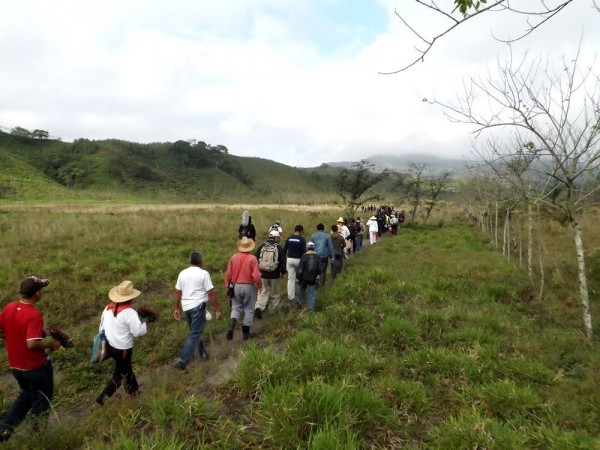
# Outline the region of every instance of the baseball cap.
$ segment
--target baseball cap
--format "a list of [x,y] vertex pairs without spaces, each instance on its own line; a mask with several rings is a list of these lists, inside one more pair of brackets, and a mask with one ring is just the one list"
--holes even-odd
[[280,233],[278,231],[274,230],[272,230],[271,232],[270,230],[269,237],[280,237]]
[[40,290],[45,287],[49,284],[49,279],[41,279],[35,276],[31,276],[22,281],[20,288],[20,293],[27,298],[31,297]]
[[308,243],[307,241],[306,248],[309,249],[315,249],[315,245],[314,242],[310,241]]

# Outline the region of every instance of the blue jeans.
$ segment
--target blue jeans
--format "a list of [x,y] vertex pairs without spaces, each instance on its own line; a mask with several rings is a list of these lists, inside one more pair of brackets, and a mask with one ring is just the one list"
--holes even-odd
[[362,234],[357,234],[355,238],[354,245],[354,252],[356,252],[360,250],[362,246],[363,236]]
[[308,292],[308,310],[312,312],[316,312],[316,284],[309,284],[305,283],[301,283],[299,304],[303,306],[306,295],[306,292]]
[[201,359],[206,359],[207,355],[201,338],[206,322],[206,304],[202,304],[190,310],[184,312],[187,324],[190,330],[188,338],[183,347],[180,358],[184,364],[189,363],[194,353],[195,348],[198,348],[198,353]]
[[0,431],[5,430],[13,431],[23,420],[30,409],[32,414],[41,418],[46,416],[49,409],[53,395],[53,371],[51,362],[49,360],[45,365],[39,368],[31,370],[24,370],[12,369],[12,373],[22,391],[13,403],[0,424]]

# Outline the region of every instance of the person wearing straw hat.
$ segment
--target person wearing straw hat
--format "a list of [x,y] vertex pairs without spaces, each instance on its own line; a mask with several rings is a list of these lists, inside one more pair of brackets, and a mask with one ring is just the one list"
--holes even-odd
[[370,244],[372,245],[376,244],[377,240],[378,230],[378,224],[377,219],[375,216],[371,216],[367,222],[366,224],[369,230],[369,236]]
[[228,263],[225,278],[225,286],[226,290],[232,283],[234,287],[234,296],[231,300],[231,312],[229,326],[226,336],[227,340],[232,340],[235,327],[240,318],[243,310],[244,318],[242,326],[243,339],[246,340],[254,336],[250,331],[254,315],[255,306],[257,295],[257,289],[261,289],[262,285],[262,280],[257,258],[250,254],[255,247],[255,240],[245,236],[238,241],[237,246],[238,252],[231,257]]
[[50,358],[46,354],[46,350],[57,350],[61,344],[55,340],[48,341],[42,340],[44,336],[44,325],[43,316],[35,306],[43,297],[43,288],[49,284],[48,280],[30,276],[23,281],[20,286],[21,299],[10,303],[4,307],[0,314],[0,339],[5,339],[9,366],[21,390],[18,396],[0,422],[0,442],[7,441],[16,427],[20,424],[30,410],[35,419],[34,426],[37,430],[45,423],[53,395],[53,370]]
[[206,322],[206,307],[209,300],[214,311],[217,320],[221,319],[221,311],[216,296],[210,274],[202,268],[203,264],[203,253],[194,250],[189,257],[190,266],[180,272],[175,287],[173,316],[176,321],[180,321],[184,314],[190,332],[175,366],[178,370],[185,370],[192,358],[196,349],[202,362],[209,358],[201,338]]
[[344,238],[344,242],[345,246],[343,250],[343,257],[347,258],[350,251],[352,247],[351,238],[351,233],[346,221],[343,217],[339,217],[337,221],[337,225],[339,234]]
[[140,319],[137,312],[132,306],[133,299],[139,296],[141,292],[133,288],[133,282],[126,280],[109,290],[108,296],[111,302],[102,313],[99,331],[104,331],[106,337],[108,357],[112,358],[115,362],[115,368],[112,376],[101,393],[96,397],[96,402],[100,405],[104,404],[105,398],[113,395],[124,382],[125,392],[131,396],[139,394],[139,386],[132,367],[133,338],[145,335],[147,331],[147,319]]

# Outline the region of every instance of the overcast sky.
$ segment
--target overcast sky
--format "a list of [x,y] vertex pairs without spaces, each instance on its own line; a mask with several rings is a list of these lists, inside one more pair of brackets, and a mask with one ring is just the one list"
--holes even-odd
[[[68,142],[78,138],[100,139],[113,138],[145,143],[195,139],[228,147],[231,155],[259,156],[294,166],[308,167],[331,161],[356,160],[375,154],[421,152],[458,158],[469,151],[468,128],[450,124],[439,108],[423,102],[422,97],[452,99],[467,75],[475,75],[487,64],[507,56],[506,46],[495,41],[490,32],[507,39],[526,28],[525,19],[498,14],[465,24],[439,42],[422,63],[399,75],[382,75],[378,73],[397,70],[417,57],[412,47],[418,43],[393,12],[396,7],[426,37],[445,25],[412,0],[103,0],[0,0],[0,126],[46,130]],[[600,45],[600,14],[591,9],[592,0],[576,0],[561,13],[528,38],[513,45],[513,52],[572,57],[583,35],[583,59],[589,63]],[[521,0],[530,5],[538,0]]]

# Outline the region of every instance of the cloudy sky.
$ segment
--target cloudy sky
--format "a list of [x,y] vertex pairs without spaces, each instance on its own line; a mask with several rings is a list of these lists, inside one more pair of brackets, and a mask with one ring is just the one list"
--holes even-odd
[[[491,34],[508,39],[527,27],[524,19],[498,13],[464,25],[435,45],[424,63],[398,75],[381,75],[400,68],[418,56],[412,48],[419,43],[393,12],[396,8],[423,36],[431,36],[445,24],[411,0],[103,0],[0,0],[0,126],[44,129],[66,141],[83,137],[91,139],[115,138],[143,143],[194,139],[227,146],[232,155],[259,156],[293,166],[308,167],[330,161],[355,160],[382,153],[425,153],[459,157],[469,151],[468,129],[448,122],[439,108],[423,102],[423,98],[453,99],[465,76],[477,74],[484,66],[507,56],[506,46],[495,41]],[[576,0],[559,15],[530,37],[513,45],[513,52],[572,57],[582,36],[584,57],[589,63],[600,42],[600,13],[591,10],[592,0]],[[531,5],[538,0],[520,0]]]

